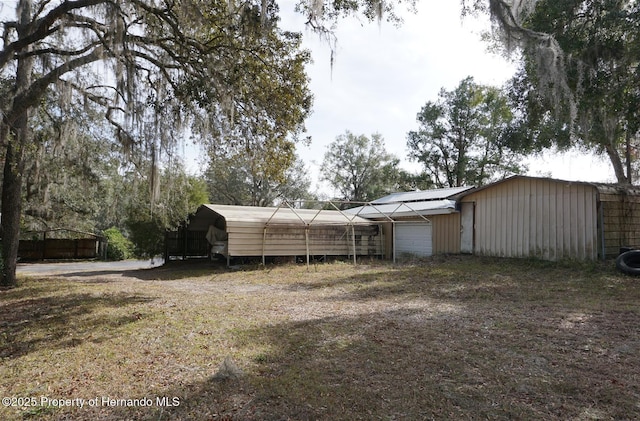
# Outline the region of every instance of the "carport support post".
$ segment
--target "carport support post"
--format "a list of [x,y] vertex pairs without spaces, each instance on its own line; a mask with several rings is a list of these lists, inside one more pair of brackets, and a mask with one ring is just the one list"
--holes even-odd
[[357,265],[356,245],[355,238],[355,225],[352,224],[351,226],[352,230],[352,238],[353,256],[353,261],[354,265]]
[[392,237],[393,243],[393,261],[394,265],[396,262],[396,223],[394,220],[392,223],[392,233],[393,239]]
[[263,229],[263,233],[262,252],[262,265],[265,266],[266,266],[265,252],[265,247],[267,230],[267,226],[265,225]]
[[305,228],[305,233],[306,253],[306,258],[307,268],[309,268],[310,263],[309,244],[309,225],[306,225]]

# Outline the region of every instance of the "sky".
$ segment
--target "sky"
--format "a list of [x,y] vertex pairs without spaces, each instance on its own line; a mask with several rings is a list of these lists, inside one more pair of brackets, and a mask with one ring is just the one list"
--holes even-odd
[[[329,45],[312,32],[305,30],[303,17],[293,12],[295,0],[282,0],[280,4],[283,28],[303,32],[303,47],[311,51],[313,62],[307,69],[314,98],[313,113],[305,124],[312,141],[311,146],[298,146],[298,153],[308,166],[313,181],[312,189],[332,196],[335,192],[327,184],[319,181],[318,173],[327,146],[347,130],[357,135],[380,133],[385,140],[387,150],[401,159],[401,166],[412,172],[419,172],[419,164],[407,161],[406,136],[409,131],[417,129],[416,115],[427,101],[436,101],[440,89],[453,90],[466,76],[473,76],[477,83],[500,86],[512,76],[516,66],[498,55],[488,52],[486,43],[481,40],[481,32],[490,28],[488,20],[460,17],[460,2],[455,0],[419,0],[417,14],[403,13],[404,23],[398,27],[386,22],[369,22],[364,19],[351,18],[340,21],[336,33],[338,42],[333,68],[330,61],[331,54]],[[543,157],[529,160],[529,175],[548,176],[569,180],[614,182],[615,178],[608,161],[576,151],[563,154],[546,153]]]

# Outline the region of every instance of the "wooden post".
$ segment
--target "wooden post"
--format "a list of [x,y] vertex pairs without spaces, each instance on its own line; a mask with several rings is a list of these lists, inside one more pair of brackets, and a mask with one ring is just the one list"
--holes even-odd
[[46,231],[43,231],[43,235],[42,250],[42,260],[45,260],[46,256],[46,243],[47,239],[46,235]]

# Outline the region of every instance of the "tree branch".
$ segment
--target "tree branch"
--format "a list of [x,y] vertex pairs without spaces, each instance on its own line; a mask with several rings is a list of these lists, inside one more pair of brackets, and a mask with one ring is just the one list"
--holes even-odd
[[92,52],[84,56],[76,58],[62,64],[37,80],[33,83],[22,93],[16,96],[13,103],[12,108],[7,115],[7,120],[11,122],[26,110],[36,105],[45,92],[47,87],[56,81],[63,75],[87,64],[103,59],[105,53],[104,48],[101,46],[95,48]]
[[60,28],[51,28],[51,26],[69,12],[76,9],[80,9],[101,4],[112,3],[111,0],[77,0],[75,1],[65,1],[53,9],[45,16],[39,19],[34,23],[33,28],[28,35],[17,40],[7,45],[0,53],[0,69],[2,69],[12,58],[15,53],[20,51],[27,46],[35,43],[45,38]]

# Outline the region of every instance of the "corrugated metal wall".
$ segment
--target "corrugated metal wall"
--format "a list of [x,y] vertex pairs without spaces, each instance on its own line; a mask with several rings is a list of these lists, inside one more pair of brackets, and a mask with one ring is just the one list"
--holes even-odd
[[[459,212],[448,214],[432,215],[426,216],[427,220],[431,222],[432,226],[432,254],[445,254],[450,253],[455,254],[460,253],[460,246],[461,218]],[[408,221],[425,222],[424,219],[417,217],[405,217],[397,219],[400,221]],[[386,257],[392,260],[392,243],[389,243],[386,249],[390,251]],[[392,242],[392,230],[387,233],[387,238]]]
[[464,197],[461,202],[475,202],[474,254],[510,257],[536,257],[548,260],[568,259],[596,259],[598,246],[596,197],[597,193],[595,186],[582,183],[572,183],[556,180],[536,178],[514,177]]
[[455,253],[454,254],[460,253],[461,227],[461,214],[457,212],[452,214],[440,215],[434,215],[429,217],[433,225],[433,229],[432,233],[433,237],[433,254]]

